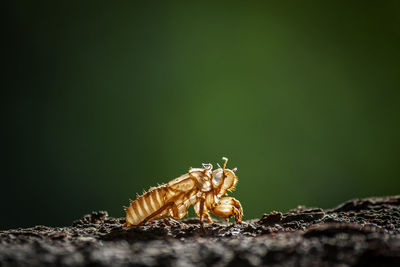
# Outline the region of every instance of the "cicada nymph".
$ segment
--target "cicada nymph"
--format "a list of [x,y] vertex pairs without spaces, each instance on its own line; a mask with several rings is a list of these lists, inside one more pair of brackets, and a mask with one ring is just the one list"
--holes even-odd
[[210,223],[212,223],[210,212],[219,217],[224,218],[227,222],[230,217],[235,216],[235,223],[240,223],[242,220],[243,212],[242,207],[239,201],[232,197],[226,197],[228,191],[233,191],[238,180],[235,173],[237,169],[227,169],[226,166],[228,159],[223,157],[224,162],[223,166],[213,170],[212,164],[203,164],[201,168],[191,168],[189,172],[165,184],[152,188],[147,192],[140,196],[126,208],[126,221],[125,226],[133,226],[142,225],[150,221],[163,217],[170,216],[175,219],[180,219],[184,217],[188,214],[188,208],[193,204],[194,210],[201,222],[205,219]]

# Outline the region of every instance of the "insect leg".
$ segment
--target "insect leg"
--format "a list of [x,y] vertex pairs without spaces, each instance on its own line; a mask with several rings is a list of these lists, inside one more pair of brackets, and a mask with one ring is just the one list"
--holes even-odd
[[[203,213],[204,217],[208,223],[213,223],[213,222],[208,211],[208,209],[205,203],[204,205],[204,209]],[[200,202],[197,202],[194,206],[194,210],[197,216],[200,217]]]
[[205,205],[205,199],[206,198],[202,197],[200,199],[200,218],[199,216],[200,221],[200,225],[204,235],[206,232],[204,226],[203,218]]
[[203,224],[204,208],[205,199],[202,197],[200,199],[200,216],[199,216],[201,224]]
[[174,204],[171,208],[172,213],[171,216],[175,219],[181,219],[186,216],[187,216],[189,207],[192,203],[195,204],[196,198],[196,191],[192,191],[184,194],[178,195],[176,201],[175,199]]
[[144,224],[148,221],[160,214],[165,210],[172,207],[174,203],[172,202],[170,202],[164,205],[159,209],[147,217],[141,222],[137,225],[140,226]]
[[230,197],[225,197],[220,199],[220,201],[217,206],[213,207],[211,210],[211,212],[218,216],[223,218],[227,221],[230,217],[235,216],[235,223],[240,223],[242,222],[243,210],[241,205],[239,201],[234,198]]

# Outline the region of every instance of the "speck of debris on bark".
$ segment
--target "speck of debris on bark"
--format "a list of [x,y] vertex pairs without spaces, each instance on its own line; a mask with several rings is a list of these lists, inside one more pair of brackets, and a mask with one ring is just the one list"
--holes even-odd
[[124,228],[124,218],[112,218],[104,211],[93,212],[72,223],[72,227],[58,227],[36,226],[31,228],[0,231],[0,266],[144,266],[295,266],[400,266],[400,196],[360,199],[348,201],[333,209],[306,208],[301,206],[286,213],[276,212],[265,214],[259,219],[248,220],[236,225],[223,222],[207,223],[201,228],[198,219],[191,218],[178,221],[170,218],[157,220],[140,227]]

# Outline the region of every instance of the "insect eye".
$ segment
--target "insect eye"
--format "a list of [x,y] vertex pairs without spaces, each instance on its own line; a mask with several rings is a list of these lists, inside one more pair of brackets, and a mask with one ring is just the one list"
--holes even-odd
[[222,176],[222,170],[221,172],[217,172],[213,177],[213,181],[215,184],[219,184],[221,182]]

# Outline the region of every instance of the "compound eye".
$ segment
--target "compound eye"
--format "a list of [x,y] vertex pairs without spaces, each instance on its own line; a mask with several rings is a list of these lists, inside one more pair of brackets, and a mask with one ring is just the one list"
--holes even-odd
[[223,173],[222,171],[218,172],[213,176],[213,183],[217,185],[220,184],[222,179]]

